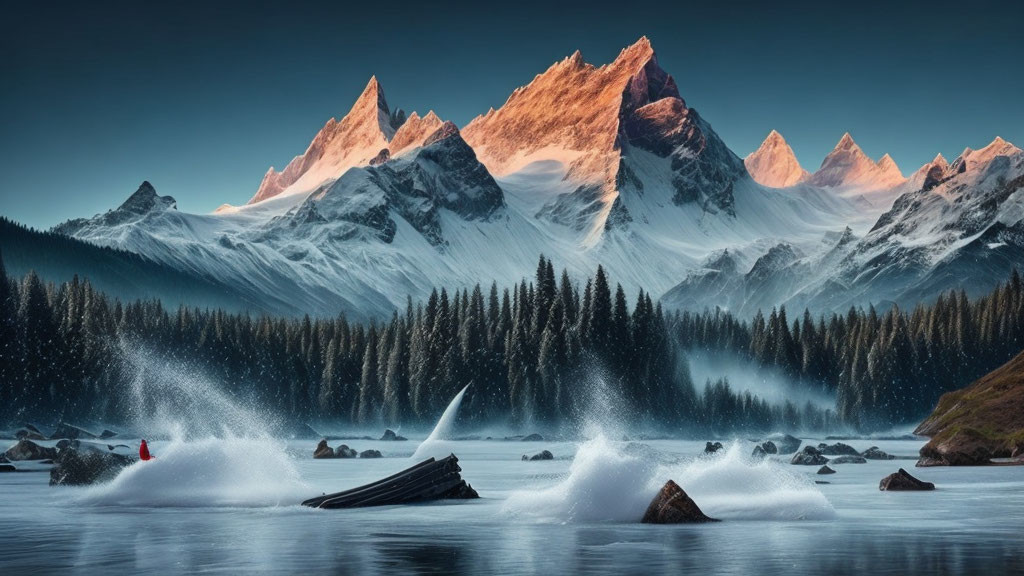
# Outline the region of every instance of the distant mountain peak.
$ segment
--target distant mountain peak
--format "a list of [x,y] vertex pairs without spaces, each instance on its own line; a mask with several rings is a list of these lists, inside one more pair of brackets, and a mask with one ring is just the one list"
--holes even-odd
[[779,132],[773,129],[764,140],[758,149],[744,159],[744,163],[748,171],[755,181],[765,186],[776,188],[782,188],[792,186],[809,178],[809,173],[801,167],[792,149]]
[[149,181],[143,181],[137,190],[123,203],[118,207],[117,211],[128,212],[139,215],[145,214],[155,210],[171,210],[176,209],[176,200],[170,196],[159,196],[155,189]]
[[906,181],[894,160],[887,153],[877,163],[868,157],[853,139],[849,132],[845,132],[835,147],[824,159],[819,169],[810,177],[809,182],[815,186],[841,188],[855,188],[863,190],[878,190],[894,187]]

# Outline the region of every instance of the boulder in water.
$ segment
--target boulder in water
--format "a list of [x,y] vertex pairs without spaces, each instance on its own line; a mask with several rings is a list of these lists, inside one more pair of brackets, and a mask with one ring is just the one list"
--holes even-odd
[[553,460],[554,458],[552,453],[548,450],[544,450],[532,456],[523,455],[522,458],[523,461],[532,461]]
[[812,446],[808,445],[802,451],[795,454],[789,463],[796,465],[813,465],[820,466],[829,463],[829,459],[822,455],[818,449]]
[[755,446],[751,455],[752,459],[763,459],[767,457],[767,453],[761,445]]
[[537,442],[544,441],[544,437],[536,433],[532,433],[522,438],[521,441],[528,442]]
[[822,475],[832,474],[836,473],[836,471],[828,466],[824,464],[817,472],[817,474]]
[[779,452],[778,448],[774,442],[768,440],[761,444],[761,448],[763,449],[766,454],[776,454]]
[[329,459],[335,457],[335,451],[328,444],[326,439],[322,439],[318,444],[314,451],[313,458],[316,459]]
[[900,468],[898,472],[890,475],[881,480],[879,487],[880,491],[925,491],[934,490],[935,487],[933,483],[919,480],[908,473],[904,469]]
[[72,440],[79,439],[97,439],[96,435],[82,428],[62,422],[60,422],[51,437],[51,439],[68,439]]
[[397,434],[390,429],[386,429],[383,435],[380,439],[382,441],[407,441],[407,438]]
[[6,463],[0,463],[0,473],[9,472],[15,472],[17,471],[16,467],[10,464]]
[[359,458],[381,458],[383,454],[379,451],[374,449],[369,449],[359,453]]
[[97,451],[82,451],[71,449],[66,449],[61,451],[55,466],[50,471],[50,485],[86,485],[109,481],[115,477],[120,471],[134,462],[133,458],[122,455]]
[[896,457],[880,450],[877,446],[872,446],[859,455],[868,460],[892,460]]
[[800,439],[788,434],[778,434],[772,434],[765,439],[772,441],[776,446],[779,454],[791,454],[795,452],[799,449],[802,442]]
[[817,447],[818,451],[824,455],[833,456],[849,455],[852,456],[860,456],[859,452],[851,446],[838,441],[837,443],[830,445],[823,443],[819,443]]
[[651,502],[641,520],[642,523],[651,524],[668,524],[713,522],[718,521],[705,515],[694,501],[673,480],[669,480]]
[[838,464],[862,464],[867,463],[866,459],[858,455],[841,455],[843,456],[838,456],[829,460],[829,464],[837,465]]
[[4,456],[10,461],[40,460],[57,458],[58,452],[56,448],[46,447],[41,446],[30,440],[24,439],[19,441],[5,452]]
[[713,443],[709,441],[706,444],[704,451],[705,454],[711,454],[715,453],[720,450],[724,447],[721,442],[715,442]]
[[353,449],[346,445],[343,444],[335,449],[335,457],[340,458],[355,458],[359,455],[357,451]]

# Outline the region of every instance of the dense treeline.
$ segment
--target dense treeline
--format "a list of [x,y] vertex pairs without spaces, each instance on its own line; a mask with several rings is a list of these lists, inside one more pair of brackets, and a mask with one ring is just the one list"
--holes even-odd
[[[284,319],[188,308],[168,310],[157,301],[118,302],[76,278],[59,286],[46,284],[33,272],[16,282],[0,269],[0,422],[66,418],[123,421],[131,415],[127,391],[141,369],[133,358],[139,346],[188,371],[204,374],[229,394],[266,406],[292,421],[333,420],[362,425],[411,425],[433,422],[458,390],[471,381],[461,415],[482,422],[506,422],[518,426],[570,423],[586,418],[594,404],[610,404],[633,422],[674,430],[726,431],[833,427],[837,420],[866,427],[903,421],[930,408],[937,395],[996,366],[1015,353],[1024,315],[1018,276],[988,297],[970,304],[963,295],[945,297],[908,315],[894,309],[879,317],[874,310],[790,323],[783,308],[748,324],[719,311],[696,314],[667,314],[642,290],[631,304],[620,286],[613,289],[601,267],[581,288],[542,257],[534,279],[503,290],[440,291],[382,323],[357,324],[344,319]],[[812,406],[772,405],[747,393],[736,393],[724,379],[694,387],[684,355],[691,348],[734,352],[838,394],[838,414]]]
[[838,417],[851,426],[866,429],[917,421],[931,410],[942,393],[964,386],[1011,359],[1024,348],[1024,297],[1020,275],[1014,270],[1009,281],[986,296],[970,302],[963,291],[942,295],[931,306],[920,305],[908,313],[895,307],[879,315],[872,306],[867,312],[851,308],[846,315],[814,318],[807,312],[790,324],[785,307],[772,311],[767,319],[759,311],[749,326],[722,312],[683,313],[673,321],[680,345],[686,349],[726,350],[749,357],[762,366],[776,367],[788,376],[836,394]]

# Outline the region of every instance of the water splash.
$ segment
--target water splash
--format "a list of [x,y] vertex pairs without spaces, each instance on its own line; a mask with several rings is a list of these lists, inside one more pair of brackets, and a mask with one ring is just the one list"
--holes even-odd
[[174,440],[167,444],[155,443],[156,459],[145,462],[137,462],[123,471],[111,482],[84,489],[78,500],[80,504],[90,506],[164,507],[261,507],[297,504],[312,492],[301,480],[297,471],[279,443],[269,440],[233,438],[208,438],[194,441]]
[[788,471],[779,463],[769,460],[753,460],[746,455],[740,442],[733,443],[724,454],[702,456],[679,463],[660,463],[643,451],[629,448],[629,444],[610,441],[602,434],[580,445],[566,479],[546,489],[513,492],[502,509],[510,515],[554,522],[638,522],[654,496],[668,479],[675,480],[698,504],[707,515],[722,519],[826,519],[834,516],[834,509],[821,492],[807,479]]
[[269,413],[256,409],[222,391],[216,382],[193,367],[172,361],[146,347],[121,343],[122,359],[136,374],[132,382],[129,399],[133,425],[146,438],[170,438],[169,442],[158,441],[150,444],[155,460],[133,463],[109,483],[84,489],[76,496],[82,505],[146,507],[267,506],[298,503],[311,492],[303,483],[282,441],[273,438],[272,433],[279,425],[277,419]]
[[469,386],[468,383],[452,400],[428,437],[419,446],[411,457],[418,460],[433,457],[437,458],[446,456],[454,451],[451,439],[457,413],[465,393]]
[[272,430],[280,429],[281,424],[278,416],[267,410],[258,409],[222,391],[219,384],[194,366],[170,359],[146,346],[121,342],[120,347],[123,361],[135,374],[130,387],[130,413],[134,425],[143,437],[189,439],[219,437],[270,438]]

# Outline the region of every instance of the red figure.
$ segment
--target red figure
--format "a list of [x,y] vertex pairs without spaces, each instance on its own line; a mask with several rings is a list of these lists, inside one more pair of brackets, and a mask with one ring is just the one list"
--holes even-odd
[[146,440],[142,438],[139,452],[140,460],[147,461],[153,458],[150,453],[148,447]]

